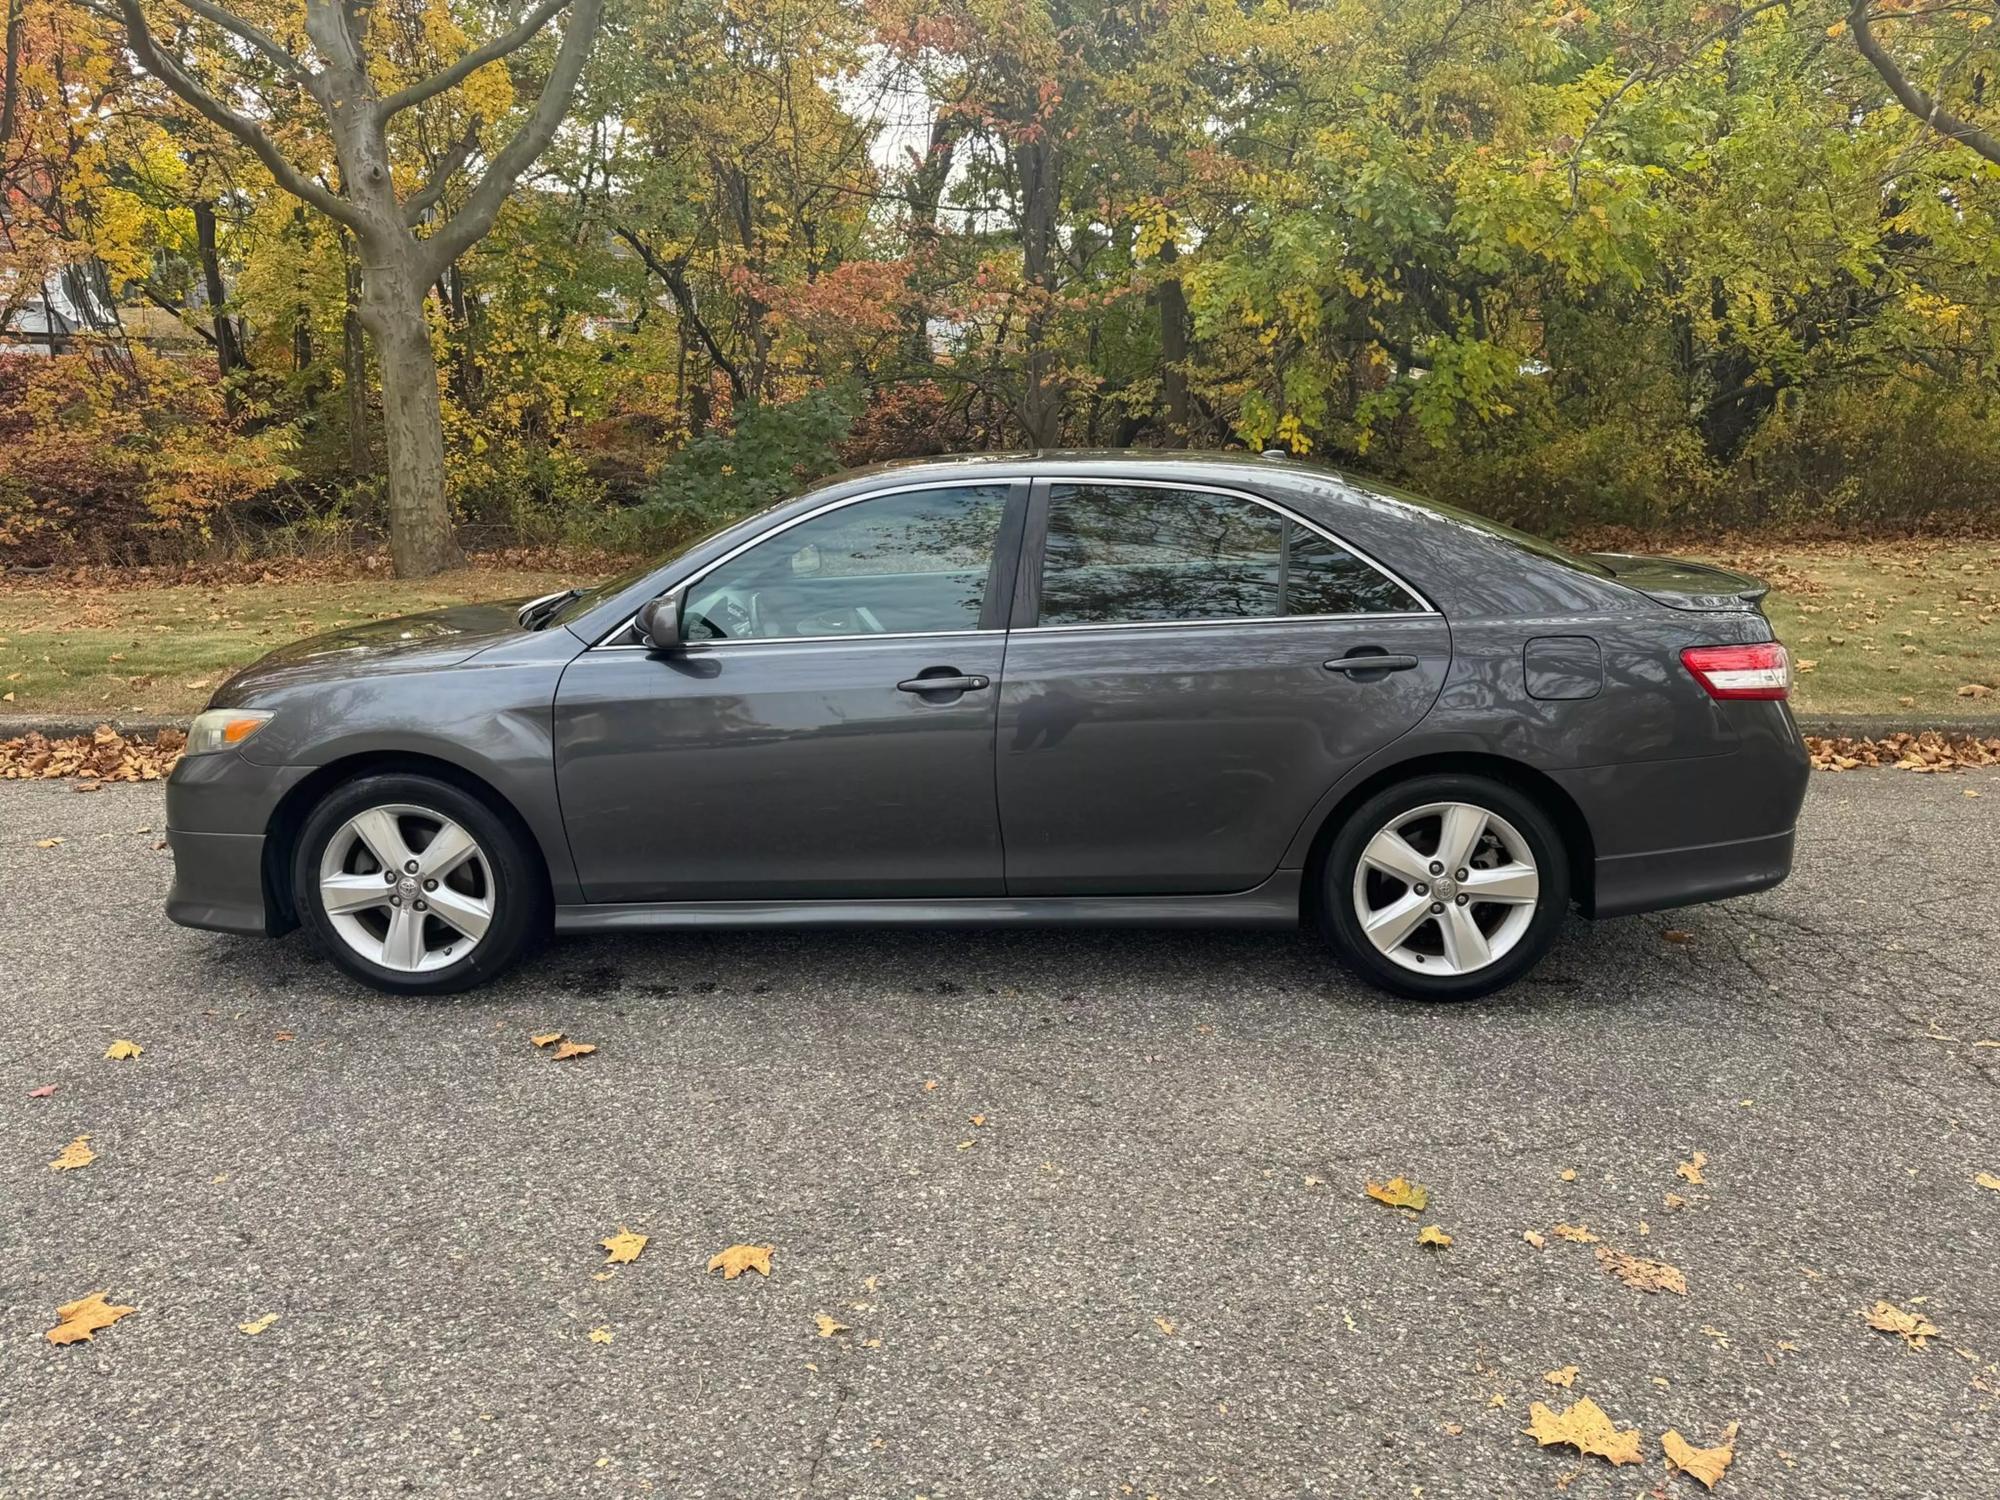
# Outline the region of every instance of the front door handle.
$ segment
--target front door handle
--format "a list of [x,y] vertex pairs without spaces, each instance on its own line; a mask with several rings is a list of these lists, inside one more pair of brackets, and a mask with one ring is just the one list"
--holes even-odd
[[899,682],[897,686],[900,691],[919,694],[948,693],[960,693],[985,689],[990,686],[989,677],[976,674],[958,674],[947,671],[934,675],[922,675]]
[[1324,662],[1324,670],[1353,674],[1362,673],[1383,673],[1413,669],[1419,666],[1419,658],[1412,655],[1356,654]]

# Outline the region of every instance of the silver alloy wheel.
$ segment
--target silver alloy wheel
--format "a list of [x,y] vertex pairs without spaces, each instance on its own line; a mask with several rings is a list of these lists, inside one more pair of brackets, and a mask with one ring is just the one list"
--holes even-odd
[[385,804],[354,815],[333,834],[322,853],[317,881],[321,904],[336,934],[359,956],[384,968],[410,974],[433,971],[462,960],[484,936],[493,918],[495,887],[492,869],[484,852],[464,828],[434,810],[408,804]]
[[1398,813],[1366,843],[1355,870],[1352,899],[1356,917],[1372,945],[1393,963],[1417,973],[1451,976],[1473,973],[1499,960],[1518,944],[1535,918],[1541,885],[1531,849],[1516,828],[1497,813],[1470,803],[1440,801]]

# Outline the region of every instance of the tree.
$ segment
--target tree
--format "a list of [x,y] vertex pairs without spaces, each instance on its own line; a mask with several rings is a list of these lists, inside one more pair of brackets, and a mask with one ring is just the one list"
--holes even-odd
[[[379,88],[369,59],[371,0],[304,0],[305,50],[213,0],[182,0],[192,17],[225,34],[205,66],[156,34],[138,0],[116,0],[133,52],[141,66],[195,111],[251,150],[281,187],[350,231],[359,249],[363,277],[358,316],[375,343],[383,398],[392,557],[399,575],[422,576],[443,568],[455,555],[446,495],[441,407],[425,302],[430,288],[488,231],[513,185],[554,138],[601,23],[604,0],[539,0],[518,22],[444,67],[387,92]],[[458,144],[437,156],[427,177],[408,191],[399,191],[389,132],[396,117],[464,84],[478,72],[523,48],[566,9],[570,13],[538,99],[510,138],[491,154],[449,217],[435,217],[456,179],[480,154],[480,122],[475,114]],[[337,187],[294,161],[271,126],[280,111],[268,104],[252,116],[224,99],[301,88],[318,107],[338,173]],[[184,45],[200,28],[191,20],[176,29]],[[228,75],[230,87],[211,86],[204,77],[211,72]]]
[[[1962,77],[1974,103],[1982,102],[1990,71],[1996,60],[1992,43],[1982,34],[1995,17],[1975,7],[1954,4],[1927,6],[1905,3],[1884,7],[1885,13],[1912,21],[1926,35],[1924,51],[1941,77],[1940,92]],[[1902,108],[1948,139],[1962,143],[1989,161],[2000,166],[2000,137],[1972,123],[1913,81],[1874,32],[1869,0],[1854,0],[1847,19],[1860,53],[1879,74]],[[1955,39],[1945,31],[1948,26],[1958,30]]]

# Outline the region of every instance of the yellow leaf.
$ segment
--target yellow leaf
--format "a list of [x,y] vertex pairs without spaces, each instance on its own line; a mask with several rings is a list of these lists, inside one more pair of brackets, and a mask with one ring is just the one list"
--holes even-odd
[[706,1268],[711,1272],[721,1269],[726,1280],[733,1280],[746,1270],[754,1269],[764,1276],[769,1276],[774,1247],[739,1244],[730,1247],[712,1257]]
[[242,1334],[253,1336],[260,1335],[275,1323],[281,1315],[274,1313],[270,1313],[253,1321],[237,1325]]
[[595,1044],[578,1043],[573,1041],[563,1043],[552,1056],[557,1060],[562,1060],[594,1053],[597,1049]]
[[1170,1320],[1162,1316],[1157,1316],[1153,1319],[1163,1335],[1171,1337],[1176,1333],[1176,1325]]
[[561,1040],[564,1034],[560,1031],[552,1031],[547,1033],[533,1034],[530,1039],[533,1045],[539,1048],[545,1048]]
[[607,1264],[620,1264],[634,1262],[649,1241],[649,1236],[632,1232],[621,1224],[618,1234],[600,1241],[601,1246],[608,1252]]
[[849,1331],[849,1326],[841,1323],[822,1312],[815,1315],[815,1322],[820,1338],[830,1338],[841,1332]]
[[590,1342],[597,1344],[610,1344],[616,1336],[608,1326],[600,1326],[590,1331],[588,1337]]
[[1725,1431],[1721,1446],[1703,1449],[1694,1447],[1672,1428],[1662,1436],[1662,1448],[1669,1467],[1689,1475],[1711,1491],[1734,1459],[1734,1442],[1739,1423],[1731,1423]]
[[1436,1224],[1423,1226],[1417,1237],[1417,1244],[1439,1248],[1448,1248],[1453,1242],[1453,1238]]
[[127,1040],[120,1039],[114,1041],[105,1054],[106,1060],[116,1060],[135,1059],[141,1056],[144,1050],[142,1046]]
[[1577,1173],[1575,1169],[1571,1168],[1565,1168],[1559,1174],[1560,1181],[1569,1182],[1574,1182],[1577,1178]]
[[1574,1365],[1568,1365],[1559,1369],[1546,1372],[1543,1378],[1549,1384],[1566,1388],[1571,1387],[1580,1368]]
[[1531,1403],[1530,1426],[1523,1430],[1544,1446],[1566,1444],[1585,1454],[1604,1458],[1615,1466],[1643,1462],[1642,1436],[1637,1429],[1618,1430],[1608,1415],[1586,1396],[1565,1412],[1557,1413],[1539,1402]]
[[1547,1241],[1545,1236],[1534,1230],[1523,1231],[1523,1239],[1533,1247],[1539,1250],[1545,1248]]
[[[36,848],[49,849],[61,846],[65,840],[59,837],[43,838],[36,841]],[[7,698],[12,699],[12,694],[8,694]]]
[[1551,1231],[1559,1238],[1569,1242],[1582,1244],[1597,1243],[1599,1238],[1585,1226],[1574,1226],[1567,1223],[1557,1223]]
[[1687,1295],[1687,1285],[1684,1275],[1678,1268],[1663,1262],[1646,1259],[1601,1246],[1595,1253],[1599,1264],[1609,1273],[1633,1288],[1650,1293],[1669,1291],[1682,1296]]
[[78,1169],[87,1166],[96,1159],[96,1155],[87,1145],[88,1135],[79,1135],[61,1151],[57,1157],[49,1163],[49,1169],[59,1171]]
[[1393,1207],[1422,1211],[1428,1204],[1428,1190],[1423,1186],[1398,1175],[1385,1183],[1367,1182],[1365,1189],[1367,1196]]
[[105,1328],[137,1310],[133,1307],[107,1304],[105,1293],[97,1292],[57,1308],[58,1325],[47,1332],[46,1337],[53,1344],[64,1345],[80,1341],[91,1341],[95,1331]]
[[1979,1172],[1973,1179],[1976,1185],[2000,1193],[2000,1177],[1988,1172]]
[[971,1124],[976,1128],[983,1127],[986,1123],[986,1116],[982,1113],[972,1115],[968,1117]]
[[1698,1150],[1693,1152],[1691,1160],[1680,1161],[1676,1168],[1676,1175],[1693,1185],[1704,1185],[1705,1181],[1702,1169],[1706,1166],[1707,1159],[1704,1152]]
[[1922,1349],[1930,1337],[1940,1336],[1940,1330],[1921,1314],[1905,1312],[1887,1301],[1878,1301],[1864,1316],[1868,1326],[1901,1336],[1911,1349]]

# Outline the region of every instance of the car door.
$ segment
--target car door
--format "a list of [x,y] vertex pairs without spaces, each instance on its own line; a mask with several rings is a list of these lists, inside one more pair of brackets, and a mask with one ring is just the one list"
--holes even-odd
[[997,699],[1026,484],[989,482],[908,486],[846,498],[786,522],[677,586],[684,646],[666,653],[623,642],[592,647],[564,673],[554,706],[558,789],[581,884],[591,902],[964,896],[1002,892],[1004,875],[992,776]]
[[997,775],[1009,895],[1157,894],[1246,890],[1270,876],[1314,803],[1355,764],[1421,720],[1439,692],[1451,654],[1446,623],[1412,588],[1308,521],[1250,494],[1192,484],[1122,478],[1037,480],[1031,502],[1000,705]]

